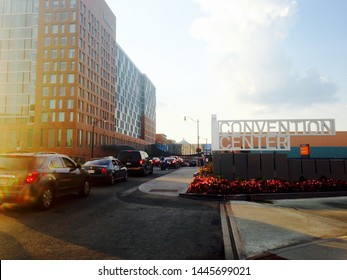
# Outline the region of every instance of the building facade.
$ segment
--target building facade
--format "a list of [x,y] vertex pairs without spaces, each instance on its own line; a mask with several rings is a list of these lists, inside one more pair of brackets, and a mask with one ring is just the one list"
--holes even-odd
[[121,134],[127,135],[136,139],[142,139],[151,144],[155,143],[156,125],[156,91],[155,87],[148,77],[139,70],[121,47],[117,43],[117,81],[116,112],[116,131]]
[[[102,147],[135,142],[145,144],[152,139],[142,130],[118,130],[117,112],[119,107],[116,100],[117,78],[116,17],[104,0],[0,0],[0,125],[2,132],[0,136],[0,152],[24,150],[29,151],[52,151],[69,155],[80,161],[102,155]],[[146,107],[139,106],[140,115],[136,117],[133,112],[127,116],[126,123],[142,128],[148,121],[155,129],[155,116],[145,115]],[[154,100],[145,100],[148,88],[144,85],[140,100],[145,104]],[[132,98],[138,94],[128,93],[125,98]],[[150,90],[155,87],[150,83]],[[124,100],[125,105],[131,100]]]

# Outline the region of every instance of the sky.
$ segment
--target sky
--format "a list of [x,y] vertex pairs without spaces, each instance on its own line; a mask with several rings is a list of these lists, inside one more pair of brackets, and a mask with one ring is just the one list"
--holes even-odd
[[191,143],[196,143],[198,124],[200,143],[211,142],[211,115],[216,114],[218,120],[301,119],[335,119],[337,131],[347,131],[347,1],[341,0],[206,0],[105,0],[117,18],[116,40],[141,72],[146,74],[156,87],[157,106],[156,111],[157,133],[167,134],[167,138],[179,142],[183,139]]

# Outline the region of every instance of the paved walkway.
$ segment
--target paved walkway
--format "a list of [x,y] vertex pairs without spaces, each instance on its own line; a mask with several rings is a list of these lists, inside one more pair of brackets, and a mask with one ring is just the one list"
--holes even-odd
[[[347,196],[340,197],[300,199],[270,200],[263,202],[234,201],[220,201],[221,222],[226,259],[282,259],[305,260],[347,260]],[[141,191],[152,194],[170,196],[178,196],[186,191],[197,169],[186,167],[172,172],[162,171],[168,174],[143,184],[139,187]]]
[[[336,198],[321,198],[275,201],[268,203],[257,203],[242,201],[230,201],[224,206],[231,222],[232,233],[236,243],[237,254],[240,259],[283,259],[306,260],[347,260],[347,217],[346,210],[342,207],[347,205],[347,197],[338,197]],[[335,205],[335,207],[331,206],[329,210],[329,205]]]
[[166,175],[157,178],[141,185],[139,188],[142,192],[159,195],[170,196],[179,196],[180,193],[185,193],[187,190],[193,178],[194,173],[198,172],[198,168],[194,167],[186,167],[175,170],[174,172],[162,171],[158,171],[161,172],[166,173]]

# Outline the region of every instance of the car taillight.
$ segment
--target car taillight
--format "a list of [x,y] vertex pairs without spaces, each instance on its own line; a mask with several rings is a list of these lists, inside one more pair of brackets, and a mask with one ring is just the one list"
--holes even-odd
[[26,178],[25,181],[26,183],[30,183],[29,184],[34,182],[38,178],[39,174],[40,173],[35,171],[33,172],[28,173]]
[[101,171],[104,175],[105,174],[107,173],[107,169],[106,168],[102,168]]
[[139,164],[140,163],[141,166],[143,164],[143,160],[140,160]]

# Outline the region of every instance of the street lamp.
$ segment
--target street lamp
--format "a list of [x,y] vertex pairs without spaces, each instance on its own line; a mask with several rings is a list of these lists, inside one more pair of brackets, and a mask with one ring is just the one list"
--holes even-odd
[[188,120],[186,119],[188,118],[194,122],[198,123],[197,124],[197,151],[199,154],[199,137],[200,139],[199,134],[199,119],[195,120],[192,118],[188,116],[184,116],[184,121]]
[[91,147],[91,158],[93,158],[94,152],[94,133],[96,124],[100,122],[100,121],[104,121],[105,124],[106,122],[106,118],[104,117],[101,118],[96,120],[95,119],[93,120],[92,129]]

